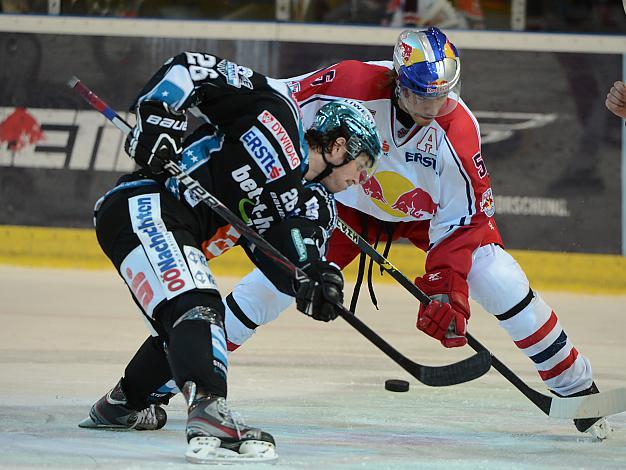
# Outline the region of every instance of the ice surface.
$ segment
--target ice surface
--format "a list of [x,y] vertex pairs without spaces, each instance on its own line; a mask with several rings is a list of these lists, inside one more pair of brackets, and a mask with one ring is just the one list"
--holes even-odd
[[[276,323],[262,328],[246,345],[230,356],[229,404],[249,422],[274,434],[280,458],[276,467],[322,469],[447,469],[626,468],[626,413],[610,418],[614,431],[608,441],[600,443],[576,431],[571,421],[549,419],[495,371],[471,383],[445,388],[428,388],[413,379],[342,320],[329,324],[317,323],[290,309]],[[184,402],[177,396],[167,408],[169,419],[164,429],[154,432],[117,432],[78,429],[77,423],[86,416],[92,403],[116,382],[147,331],[121,280],[112,272],[88,272],[0,267],[0,468],[44,468],[74,469],[199,468],[184,461]],[[626,330],[624,315],[626,297],[592,296],[543,292],[579,351],[591,359],[599,387],[606,390],[626,386]],[[373,310],[365,294],[359,305],[360,317],[391,344],[417,362],[434,365],[453,362],[472,353],[469,349],[449,351],[414,329],[415,303],[398,285],[377,286],[380,311]],[[545,391],[531,364],[500,329],[496,321],[474,304],[470,329],[493,353],[539,390]],[[391,378],[410,380],[410,392],[395,393],[384,390],[384,380]],[[235,279],[220,279],[220,286],[226,294]]]

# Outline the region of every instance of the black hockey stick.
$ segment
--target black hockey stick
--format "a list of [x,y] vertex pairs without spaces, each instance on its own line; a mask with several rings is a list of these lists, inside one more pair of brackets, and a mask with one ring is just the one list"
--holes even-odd
[[[442,366],[428,366],[419,364],[407,358],[379,336],[352,313],[342,305],[338,305],[341,317],[360,333],[409,373],[425,385],[434,386],[443,386],[452,385],[469,381],[484,375],[491,367],[491,358],[488,352],[482,352],[453,364]],[[208,192],[195,180],[187,174],[173,161],[169,161],[164,166],[168,173],[186,186],[195,197],[203,202],[230,224],[267,256],[272,259],[291,277],[297,280],[306,279],[306,274],[285,257],[275,248],[233,213],[216,198]],[[99,111],[126,135],[131,131],[131,126],[126,122],[77,78],[73,77],[67,84],[93,107]]]
[[[535,390],[530,387],[503,363],[491,353],[476,339],[468,331],[466,335],[469,345],[477,352],[490,354],[493,367],[548,416],[558,418],[588,418],[600,416],[608,416],[626,411],[626,389],[622,388],[587,396],[570,398],[563,398],[546,395]],[[378,264],[415,297],[420,302],[427,305],[431,300],[428,296],[364,239],[350,226],[342,220],[338,218],[338,227],[340,231]]]

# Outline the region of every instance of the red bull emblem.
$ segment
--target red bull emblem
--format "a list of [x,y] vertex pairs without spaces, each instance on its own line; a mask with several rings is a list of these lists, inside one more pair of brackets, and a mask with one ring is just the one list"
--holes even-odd
[[365,194],[371,198],[379,201],[385,204],[388,204],[383,195],[383,191],[382,187],[380,183],[375,176],[371,176],[368,180],[364,182],[361,186]]
[[[399,195],[391,205],[387,200],[381,181],[375,175],[360,185],[366,195],[369,196],[379,208],[397,217],[402,215],[396,212],[404,214],[418,220],[422,220],[430,218],[434,215],[437,209],[437,205],[428,193],[422,189],[418,188],[414,188]],[[398,193],[397,189],[397,183],[404,184],[400,181],[394,180],[389,181],[383,171],[379,176],[387,187],[387,197],[394,197]],[[408,180],[405,182],[411,184]]]
[[403,62],[406,64],[409,61],[413,48],[409,45],[401,41],[400,45]]
[[482,212],[489,217],[492,217],[495,213],[495,202],[493,196],[492,189],[488,188],[483,194],[481,200],[480,207]]
[[436,211],[437,206],[427,192],[419,188],[415,188],[399,196],[391,207],[417,219],[421,219],[432,216]]
[[0,148],[6,143],[7,149],[12,152],[18,152],[27,146],[35,144],[44,139],[44,135],[39,124],[33,116],[27,112],[26,108],[16,108],[14,112],[8,116],[5,120],[0,123]]

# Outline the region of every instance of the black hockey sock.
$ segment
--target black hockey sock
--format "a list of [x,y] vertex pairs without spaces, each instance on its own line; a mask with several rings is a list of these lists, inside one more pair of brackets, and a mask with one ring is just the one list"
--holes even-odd
[[122,381],[123,389],[127,399],[129,407],[133,409],[140,410],[146,408],[151,401],[150,394],[172,378],[172,373],[163,347],[161,338],[152,336],[147,338],[138,350],[127,366]]

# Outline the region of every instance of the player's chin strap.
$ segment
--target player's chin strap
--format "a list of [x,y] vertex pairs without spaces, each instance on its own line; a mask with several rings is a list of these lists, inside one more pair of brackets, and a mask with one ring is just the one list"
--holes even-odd
[[312,183],[318,183],[328,176],[337,168],[339,168],[349,163],[355,158],[350,155],[346,150],[344,162],[338,165],[333,164],[327,160],[325,151],[322,148],[321,154],[322,158],[326,165],[322,172],[312,179]]
[[354,136],[351,136],[346,143],[345,157],[343,163],[336,165],[327,160],[325,150],[322,146],[321,153],[322,158],[326,165],[320,174],[313,178],[312,182],[318,183],[332,173],[335,169],[346,165],[357,158],[362,151],[363,151],[360,140]]

